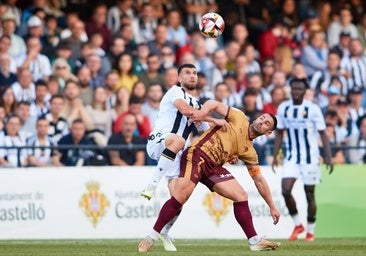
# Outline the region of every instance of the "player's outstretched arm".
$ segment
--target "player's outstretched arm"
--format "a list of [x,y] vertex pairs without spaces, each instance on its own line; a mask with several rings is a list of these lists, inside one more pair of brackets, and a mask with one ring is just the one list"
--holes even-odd
[[272,198],[271,191],[267,182],[263,175],[260,173],[258,165],[247,165],[247,167],[257,188],[258,191],[262,197],[266,202],[270,209],[270,212],[273,219],[273,224],[277,224],[279,220],[280,216],[280,214],[275,205]]
[[176,99],[174,102],[175,107],[184,115],[190,118],[191,118],[194,113],[195,113],[196,109],[195,109],[187,104],[187,102],[183,99]]
[[196,111],[192,116],[193,121],[197,121],[199,122],[205,120],[205,117],[208,116],[209,113],[213,111],[223,116],[225,116],[227,115],[229,106],[220,102],[213,100],[207,100],[203,105],[201,109],[201,110]]

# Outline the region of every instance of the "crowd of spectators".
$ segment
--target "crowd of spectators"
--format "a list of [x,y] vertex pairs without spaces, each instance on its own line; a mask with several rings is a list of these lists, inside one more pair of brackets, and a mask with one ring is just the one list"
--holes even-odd
[[[177,67],[183,63],[193,63],[199,72],[198,97],[201,102],[214,99],[243,110],[251,121],[264,112],[275,114],[279,104],[289,98],[288,81],[292,78],[307,78],[310,86],[305,98],[315,102],[322,108],[333,149],[334,163],[366,163],[366,4],[361,0],[339,1],[314,1],[276,0],[256,1],[246,0],[224,1],[207,0],[203,1],[190,0],[180,1],[162,0],[158,1],[122,0],[99,2],[92,1],[36,0],[21,7],[17,0],[6,0],[0,2],[0,165],[12,167],[21,166],[71,166],[92,164],[99,165],[149,165],[155,163],[145,155],[144,145],[154,125],[160,101],[166,91],[177,82]],[[226,28],[223,35],[216,40],[203,37],[197,28],[199,17],[209,11],[216,11],[224,17]],[[273,139],[269,136],[255,139],[261,164],[268,164],[271,160],[270,144]],[[100,149],[81,147],[77,145],[98,145]],[[109,145],[112,150],[102,150]]]

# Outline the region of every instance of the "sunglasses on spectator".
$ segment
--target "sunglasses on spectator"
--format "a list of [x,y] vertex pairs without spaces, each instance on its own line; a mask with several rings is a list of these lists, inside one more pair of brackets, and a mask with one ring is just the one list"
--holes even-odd
[[171,52],[162,52],[162,54],[161,52],[162,56],[171,56],[174,54]]
[[54,68],[59,69],[66,69],[66,66],[57,66]]

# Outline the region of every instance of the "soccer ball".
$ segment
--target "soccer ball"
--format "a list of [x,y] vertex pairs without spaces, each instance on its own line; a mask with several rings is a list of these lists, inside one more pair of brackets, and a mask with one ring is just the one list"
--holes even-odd
[[225,26],[225,23],[222,17],[218,14],[214,12],[209,12],[202,16],[199,22],[199,29],[202,34],[206,37],[211,38],[216,38],[222,34],[224,30]]

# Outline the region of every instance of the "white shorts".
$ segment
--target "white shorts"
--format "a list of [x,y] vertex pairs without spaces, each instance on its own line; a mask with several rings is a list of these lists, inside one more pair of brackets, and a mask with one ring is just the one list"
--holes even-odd
[[[157,161],[158,161],[163,151],[166,147],[165,146],[165,138],[169,133],[165,133],[165,134],[159,132],[150,134],[149,139],[147,143],[146,149],[149,156],[153,159]],[[167,171],[165,175],[165,176],[168,180],[173,178],[177,178],[179,176],[180,170],[180,163],[181,157],[183,150],[182,150],[177,153],[172,168]]]
[[302,164],[304,165],[294,163],[292,162],[285,161],[283,164],[282,173],[282,178],[297,178],[295,179],[301,178],[304,185],[315,185],[320,183],[321,176],[320,165],[318,164]]
[[155,133],[151,133],[148,140],[146,147],[147,153],[149,156],[151,158],[157,161],[158,161],[162,153],[166,146],[165,145],[165,137],[170,133],[165,133],[157,132]]

